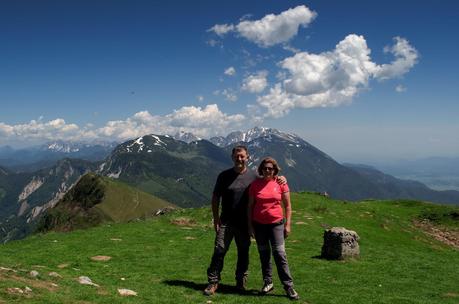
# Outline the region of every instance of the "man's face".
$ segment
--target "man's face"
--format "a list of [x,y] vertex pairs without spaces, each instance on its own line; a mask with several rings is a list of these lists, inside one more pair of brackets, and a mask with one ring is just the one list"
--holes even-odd
[[239,168],[245,168],[248,160],[248,155],[246,151],[244,150],[237,150],[233,153],[232,157],[234,165],[234,167]]

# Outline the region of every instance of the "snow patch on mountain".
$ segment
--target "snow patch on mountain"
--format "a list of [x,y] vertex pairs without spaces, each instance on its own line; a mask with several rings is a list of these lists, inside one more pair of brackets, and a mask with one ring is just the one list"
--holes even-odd
[[131,144],[126,147],[128,151],[128,152],[132,152],[132,149],[131,149],[134,145],[138,145],[136,153],[137,152],[141,152],[145,146],[145,144],[143,142],[143,137],[139,137]]
[[76,144],[72,143],[68,143],[61,141],[57,141],[55,142],[49,143],[44,146],[44,150],[48,150],[56,152],[69,153],[78,152],[80,149]]
[[154,145],[165,147],[167,147],[167,144],[161,140],[158,136],[151,134],[153,135],[149,135],[156,140],[154,143]]

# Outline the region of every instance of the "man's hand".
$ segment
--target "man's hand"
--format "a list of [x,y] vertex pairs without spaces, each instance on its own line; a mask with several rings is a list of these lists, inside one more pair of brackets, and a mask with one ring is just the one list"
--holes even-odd
[[252,225],[249,225],[248,229],[249,237],[254,238],[255,238],[255,235],[254,230]]
[[290,225],[285,225],[284,230],[284,238],[286,239],[290,233],[291,229]]
[[218,218],[214,218],[213,221],[214,228],[216,233],[218,233],[220,229],[221,223],[220,217],[216,217]]
[[279,185],[282,185],[287,184],[287,180],[285,176],[277,176],[276,180]]

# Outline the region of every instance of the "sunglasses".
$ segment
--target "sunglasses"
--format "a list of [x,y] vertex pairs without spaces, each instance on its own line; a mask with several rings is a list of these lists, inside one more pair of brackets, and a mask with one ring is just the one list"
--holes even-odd
[[265,171],[271,171],[275,169],[272,167],[263,167],[262,170]]

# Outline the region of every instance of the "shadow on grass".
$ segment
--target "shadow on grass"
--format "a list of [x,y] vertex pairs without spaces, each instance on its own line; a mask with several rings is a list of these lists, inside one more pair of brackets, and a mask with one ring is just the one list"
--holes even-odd
[[[245,296],[262,297],[257,290],[247,290],[242,292],[234,286],[223,284],[219,284],[217,292],[219,294],[233,294]],[[191,281],[181,280],[164,280],[163,283],[170,286],[179,286],[191,289],[193,289],[202,293],[206,287],[208,283],[196,283]],[[270,294],[262,296],[265,297],[284,297],[284,295]]]

